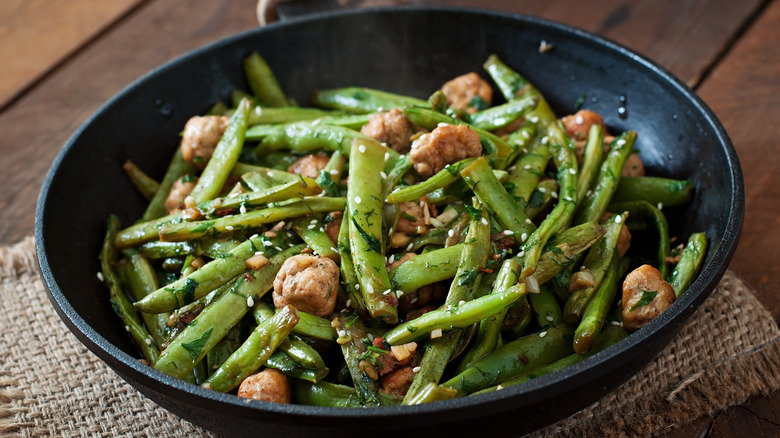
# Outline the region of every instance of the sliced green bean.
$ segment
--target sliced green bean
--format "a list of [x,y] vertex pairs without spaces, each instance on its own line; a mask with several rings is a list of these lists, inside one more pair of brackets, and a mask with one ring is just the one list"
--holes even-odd
[[[125,273],[125,277],[135,300],[139,300],[158,289],[158,282],[156,274],[153,267],[149,261],[135,249],[127,249],[122,252],[129,261]],[[141,316],[156,345],[160,348],[167,338],[168,332],[167,322],[169,315],[168,313],[155,314],[141,313]]]
[[620,180],[610,202],[614,202],[637,201],[641,200],[646,201],[653,205],[660,205],[664,207],[673,207],[688,204],[691,200],[693,195],[694,187],[692,182],[688,180],[678,180],[659,177],[652,177],[648,176],[636,177],[623,176]]
[[322,381],[327,375],[329,371],[328,367],[316,368],[306,368],[286,354],[282,350],[281,344],[277,350],[265,361],[265,367],[277,369],[286,375],[293,378],[315,383]]
[[574,336],[573,347],[576,353],[583,355],[587,353],[598,337],[606,321],[609,311],[612,307],[618,287],[618,254],[614,252],[602,282],[585,308],[580,323],[575,332]]
[[668,280],[678,298],[687,290],[697,273],[706,255],[707,243],[705,232],[691,234],[689,239],[676,266],[670,275]]
[[253,92],[257,97],[261,104],[274,107],[282,107],[288,105],[288,101],[283,92],[273,72],[264,59],[256,52],[244,59],[244,68],[247,80]]
[[418,289],[423,286],[444,280],[453,278],[456,274],[463,248],[463,244],[459,244],[418,255],[401,264],[390,272],[391,280],[397,290],[408,293]]
[[538,98],[527,96],[522,98],[510,101],[504,104],[491,107],[477,112],[467,117],[467,121],[474,126],[488,131],[492,131],[510,124],[522,117],[534,108],[538,103]]
[[586,195],[593,187],[597,179],[603,158],[604,151],[603,142],[603,131],[601,125],[594,123],[590,128],[583,155],[583,164],[577,186],[577,191],[580,199],[584,199]]

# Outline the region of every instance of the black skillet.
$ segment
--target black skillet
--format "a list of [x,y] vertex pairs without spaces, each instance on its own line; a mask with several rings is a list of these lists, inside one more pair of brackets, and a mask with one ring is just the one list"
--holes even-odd
[[[721,125],[697,96],[662,68],[616,44],[580,30],[534,18],[503,13],[451,8],[397,8],[320,15],[272,25],[223,40],[188,54],[147,74],[110,100],[73,135],[54,162],[41,191],[36,218],[36,242],[42,274],[57,312],[82,343],[146,396],[189,421],[228,436],[423,435],[432,433],[518,435],[551,423],[590,404],[620,385],[650,361],[716,286],[736,248],[744,211],[743,181],[736,153]],[[356,85],[373,87],[425,98],[449,78],[471,71],[481,72],[481,63],[493,52],[541,88],[558,114],[571,113],[576,100],[585,94],[584,107],[602,113],[611,131],[638,130],[640,156],[651,174],[692,179],[697,189],[692,205],[672,214],[673,231],[684,238],[691,232],[705,230],[711,243],[703,270],[688,292],[664,314],[622,342],[567,369],[503,391],[420,406],[367,409],[337,409],[262,403],[210,391],[172,378],[137,362],[135,349],[109,307],[106,290],[97,278],[98,253],[107,216],[115,212],[126,225],[139,218],[145,205],[119,168],[128,157],[153,175],[161,176],[177,143],[180,130],[190,116],[204,113],[216,100],[225,99],[233,88],[247,89],[241,70],[241,59],[257,49],[275,70],[283,88],[299,102],[306,103],[314,89]],[[538,47],[543,39],[554,46],[550,52],[540,53]],[[628,109],[623,118],[617,114],[621,105]]]

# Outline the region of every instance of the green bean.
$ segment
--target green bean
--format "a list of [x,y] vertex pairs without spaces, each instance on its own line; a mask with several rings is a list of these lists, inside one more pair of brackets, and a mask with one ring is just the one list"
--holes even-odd
[[213,115],[217,116],[224,115],[228,112],[228,107],[221,101],[217,101],[206,113],[205,115]]
[[333,260],[339,262],[340,257],[338,252],[328,235],[324,230],[324,226],[321,217],[304,216],[293,221],[292,229],[315,253]]
[[547,210],[553,205],[556,199],[552,196],[558,193],[560,187],[554,179],[539,180],[539,182],[536,188],[532,193],[528,204],[525,208],[525,214],[531,219],[533,219],[543,212]]
[[669,282],[678,298],[687,290],[700,267],[704,259],[706,253],[707,243],[705,232],[693,233],[689,238],[687,243],[677,264],[668,279]]
[[521,206],[526,208],[531,204],[532,194],[544,172],[550,158],[550,153],[549,148],[545,145],[535,144],[528,153],[521,156],[517,161],[513,169],[511,168],[507,184],[508,190]]
[[213,303],[205,308],[165,349],[154,366],[158,370],[180,378],[188,373],[228,332],[247,312],[258,300],[272,288],[274,279],[283,262],[291,256],[300,253],[301,247],[292,247],[270,258],[269,263],[257,271],[248,271],[249,278],[243,275],[236,277],[234,281],[224,286],[225,290]]
[[338,184],[341,179],[346,162],[342,154],[338,151],[334,151],[325,167],[321,170],[316,182],[328,196],[335,197],[339,196]]
[[408,293],[418,289],[423,286],[454,277],[458,267],[464,244],[459,244],[418,255],[401,264],[390,272],[391,280],[397,290]]
[[524,383],[531,380],[563,369],[597,353],[615,344],[629,335],[629,333],[621,327],[610,325],[600,334],[593,346],[584,356],[576,353],[569,355],[549,364],[541,366],[529,372],[508,380],[496,386],[492,386],[483,390],[477,391],[476,394],[485,393]]
[[317,120],[318,122],[330,125],[338,126],[351,129],[358,131],[366,124],[369,122],[371,117],[375,115],[375,113],[371,113],[367,114],[354,114],[339,116],[330,116],[321,118]]
[[625,176],[621,178],[616,190],[612,197],[610,202],[618,202],[643,200],[648,202],[652,205],[661,205],[664,207],[672,207],[686,204],[691,201],[693,195],[694,187],[691,181],[687,180],[677,180],[665,178],[645,176],[641,177],[633,177]]
[[254,227],[312,213],[337,211],[343,209],[346,203],[345,198],[332,198],[310,197],[279,206],[271,206],[267,208],[249,211],[246,213],[209,220],[165,224],[160,228],[159,237],[161,241],[187,241],[200,238],[206,235]]
[[530,96],[510,101],[504,104],[481,110],[466,117],[467,121],[472,125],[478,128],[490,131],[506,126],[522,117],[538,105],[538,99]]
[[153,199],[160,185],[161,184],[149,176],[136,166],[135,163],[128,159],[125,162],[122,167],[131,182],[146,200],[149,201]]
[[[301,338],[294,334],[290,334],[277,348],[289,358],[305,368],[319,370],[325,368],[325,364],[319,353],[313,348],[304,342]],[[256,323],[259,324],[268,319],[272,318],[275,312],[269,304],[264,301],[257,301],[254,306],[253,315]]]
[[214,372],[202,386],[221,392],[226,392],[235,388],[247,377],[258,370],[286,337],[298,321],[298,314],[294,307],[287,305],[271,318],[265,321],[256,328],[238,350],[232,354],[218,370]]
[[[293,380],[293,389],[296,402],[306,405],[333,407],[360,407],[364,406],[355,388],[347,386],[321,381],[316,384],[300,380]],[[389,406],[396,405],[400,402],[399,398],[385,394],[379,393],[379,404],[382,406]]]
[[232,168],[238,160],[244,141],[248,116],[251,106],[250,101],[242,101],[231,119],[230,124],[221,138],[201,175],[195,187],[189,195],[198,203],[214,198],[226,182]]
[[627,158],[631,151],[636,138],[636,133],[633,131],[627,131],[615,139],[610,147],[609,154],[605,158],[600,169],[597,179],[597,183],[589,195],[584,196],[580,207],[575,218],[575,224],[587,221],[598,220],[605,211],[616,188],[621,178],[622,170]]
[[457,392],[456,390],[439,386],[433,383],[429,383],[417,393],[414,397],[410,398],[408,402],[403,404],[412,405],[416,405],[438,401],[448,400],[457,397]]
[[391,166],[389,159],[385,167],[388,176],[382,180],[382,200],[390,194],[407,171],[412,168],[413,164],[411,158],[407,155],[401,155]]
[[477,197],[490,211],[504,229],[511,231],[518,243],[524,241],[522,235],[527,236],[535,230],[535,226],[528,218],[512,196],[508,194],[506,190],[494,176],[485,158],[479,158],[460,171],[462,177],[472,189]]
[[601,166],[604,152],[603,141],[603,134],[601,125],[594,123],[590,128],[587,141],[583,155],[583,164],[577,186],[577,191],[580,199],[584,199],[586,195],[592,188],[598,176],[598,170]]
[[387,111],[395,107],[401,108],[414,106],[423,107],[428,107],[429,105],[426,101],[412,97],[404,96],[374,89],[354,87],[348,87],[338,89],[324,90],[316,92],[312,100],[315,105],[327,108],[344,110],[355,113],[369,113]]
[[403,187],[392,192],[387,196],[386,203],[398,203],[416,200],[430,192],[439,188],[445,187],[459,180],[459,171],[476,159],[474,158],[468,158],[444,167],[445,168],[427,179],[417,184]]
[[341,282],[349,298],[351,307],[363,313],[364,315],[368,313],[363,296],[359,291],[357,287],[358,281],[352,257],[349,236],[351,225],[350,214],[347,209],[343,214],[337,241],[337,248],[340,259]]
[[316,368],[306,368],[281,351],[281,345],[279,349],[269,356],[265,363],[265,367],[277,369],[286,375],[293,378],[315,383],[322,381],[327,375],[329,371],[328,367]]
[[529,153],[528,148],[533,143],[536,141],[536,125],[527,120],[524,120],[518,129],[508,135],[506,141],[510,144],[517,147],[523,155]]
[[[254,151],[257,156],[282,149],[286,149],[294,151],[305,152],[316,150],[340,151],[344,156],[349,156],[352,143],[356,138],[368,141],[373,139],[353,130],[338,126],[323,124],[316,124],[308,122],[300,122],[283,125],[264,138]],[[392,155],[397,156],[397,152],[384,148]]]
[[549,288],[542,284],[539,294],[529,294],[528,297],[533,311],[537,318],[537,321],[540,327],[551,325],[560,328],[563,323],[563,312],[555,296]]
[[585,308],[580,323],[575,332],[574,337],[573,347],[576,353],[582,355],[586,354],[600,334],[607,317],[609,311],[614,302],[618,287],[618,254],[614,252],[602,282]]
[[119,220],[112,214],[107,223],[107,229],[100,255],[101,271],[104,283],[109,291],[109,297],[112,309],[122,321],[126,330],[137,345],[143,356],[150,363],[154,363],[159,355],[159,351],[152,341],[152,337],[146,329],[138,314],[122,289],[119,279],[113,267],[117,260],[118,255],[113,245],[117,231],[120,225]]
[[140,221],[147,222],[161,217],[166,214],[165,202],[172,186],[178,179],[186,175],[190,175],[194,174],[196,169],[188,162],[183,159],[180,148],[177,148],[166,172],[158,188],[146,209]]
[[244,59],[244,68],[247,80],[252,90],[255,95],[263,105],[275,107],[282,107],[288,105],[288,101],[280,87],[273,72],[264,59],[256,52]]
[[613,255],[616,251],[617,241],[628,214],[625,213],[611,217],[604,225],[606,232],[604,237],[591,247],[584,261],[582,266],[590,271],[594,278],[595,285],[575,290],[570,290],[571,294],[565,306],[564,313],[564,321],[568,324],[574,324],[580,321],[588,303],[602,282],[609,268]]
[[514,302],[526,293],[525,285],[521,283],[501,293],[487,295],[464,303],[460,303],[426,313],[416,319],[400,324],[385,334],[385,340],[392,345],[398,345],[417,340],[425,336],[434,330],[439,329],[464,328],[494,314]]
[[298,324],[293,329],[293,333],[309,338],[324,341],[335,341],[338,336],[335,329],[331,325],[329,321],[321,317],[303,312],[298,312],[300,320]]
[[560,232],[554,239],[552,239],[548,244],[549,249],[545,251],[539,261],[535,275],[537,282],[541,285],[553,278],[556,275],[565,267],[571,266],[574,262],[577,256],[587,250],[603,236],[606,231],[604,227],[594,222],[587,222]]
[[[127,249],[122,252],[129,261],[126,266],[125,273],[125,277],[135,300],[139,300],[158,289],[158,283],[156,274],[153,267],[149,261],[135,249]],[[157,314],[141,313],[141,317],[158,348],[166,341],[168,329],[166,325],[170,314],[166,313]]]
[[220,339],[206,355],[206,361],[208,374],[212,373],[220,367],[230,355],[234,353],[240,346],[242,342],[242,320],[231,328],[222,339]]
[[151,241],[143,244],[137,247],[138,251],[145,257],[151,259],[160,259],[164,258],[184,256],[196,253],[196,245],[190,242],[167,242]]
[[384,167],[385,148],[374,140],[354,142],[350,156],[350,181],[347,197],[348,208],[350,212],[350,231],[349,238],[351,253],[364,301],[371,318],[382,319],[390,323],[397,322],[397,300],[392,291],[392,286],[387,272],[384,251],[382,224],[383,197],[382,192],[382,180],[380,173]]
[[314,120],[335,115],[339,115],[342,113],[313,108],[305,108],[284,106],[280,107],[264,107],[256,106],[250,111],[248,121],[248,126],[288,123],[300,121]]
[[283,202],[291,199],[318,195],[323,191],[314,179],[300,176],[297,180],[278,185],[261,190],[233,196],[227,196],[223,198],[216,198],[220,201],[207,201],[198,205],[198,209],[203,212],[220,211],[235,209],[243,207],[243,210],[261,206],[265,206],[270,203]]
[[[475,287],[479,285],[482,274],[481,268],[486,265],[490,248],[490,232],[489,217],[478,202],[474,202],[474,208],[478,213],[473,216],[470,222],[469,229],[462,251],[461,260],[456,276],[451,285],[443,307],[453,309],[472,299]],[[438,383],[450,358],[453,354],[461,331],[457,330],[445,337],[432,340],[424,352],[422,362],[404,398],[404,404],[410,404],[429,383]],[[384,336],[388,343],[393,344],[388,336],[392,331]],[[420,318],[412,320],[419,322]]]
[[459,396],[474,392],[492,385],[498,384],[560,359],[572,353],[570,342],[560,329],[553,327],[548,327],[539,332],[519,338],[502,346],[464,371],[445,382],[440,386],[457,390]]
[[669,273],[669,267],[666,260],[670,252],[670,240],[668,227],[668,223],[664,214],[655,206],[645,201],[635,201],[611,204],[607,207],[613,211],[627,211],[630,223],[641,221],[650,221],[655,227],[658,234],[658,246],[657,251],[658,267],[659,271],[663,278],[667,278]]
[[337,341],[340,345],[348,369],[362,405],[367,406],[376,406],[380,405],[376,369],[366,358],[369,353],[366,343],[362,342],[367,339],[367,332],[357,315],[349,319],[345,314],[339,314],[333,319],[333,323],[339,332],[339,337]]
[[[231,90],[230,98],[231,104],[234,108],[239,106],[242,100],[246,99],[246,100],[250,101],[253,106],[260,105],[256,97],[246,92],[237,89]],[[232,113],[235,114],[235,112]]]

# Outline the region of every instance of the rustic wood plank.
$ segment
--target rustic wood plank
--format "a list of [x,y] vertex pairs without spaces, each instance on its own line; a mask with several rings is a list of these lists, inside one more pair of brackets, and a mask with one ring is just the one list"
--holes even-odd
[[4,59],[4,71],[0,78],[0,108],[57,64],[92,38],[129,10],[146,0],[71,0],[64,2],[54,2],[43,0],[5,0],[0,3],[0,59]]
[[698,90],[699,94],[712,109],[723,123],[736,148],[744,173],[746,200],[746,215],[740,243],[731,267],[757,291],[759,299],[767,306],[776,319],[780,318],[780,285],[776,281],[780,272],[780,231],[780,145],[775,132],[780,111],[780,95],[778,87],[778,73],[780,69],[780,55],[777,30],[780,26],[780,2],[773,2],[756,23],[735,46]]
[[[85,119],[110,97],[139,76],[178,55],[207,43],[256,26],[254,11],[256,0],[227,1],[204,0],[183,2],[173,0],[160,0],[144,6],[84,50],[79,52],[45,81],[0,115],[0,132],[4,132],[0,147],[0,171],[4,187],[0,195],[0,243],[9,245],[32,233],[36,198],[46,172],[57,153],[67,139]],[[71,213],[64,215],[64,220],[75,220]]]

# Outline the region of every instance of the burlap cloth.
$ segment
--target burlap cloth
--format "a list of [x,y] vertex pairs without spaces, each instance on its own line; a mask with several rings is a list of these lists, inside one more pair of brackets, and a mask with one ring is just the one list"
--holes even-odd
[[[32,238],[0,251],[0,435],[29,437],[50,436],[86,436],[131,437],[140,436],[191,437],[212,435],[157,406],[123,381],[101,361],[91,354],[67,329],[54,312],[38,274]],[[594,436],[654,436],[681,426],[694,419],[743,402],[752,395],[768,393],[780,387],[780,331],[770,314],[757,300],[746,285],[732,274],[727,273],[714,293],[694,315],[675,339],[653,362],[611,394],[589,407],[537,433],[541,436],[569,437]]]

